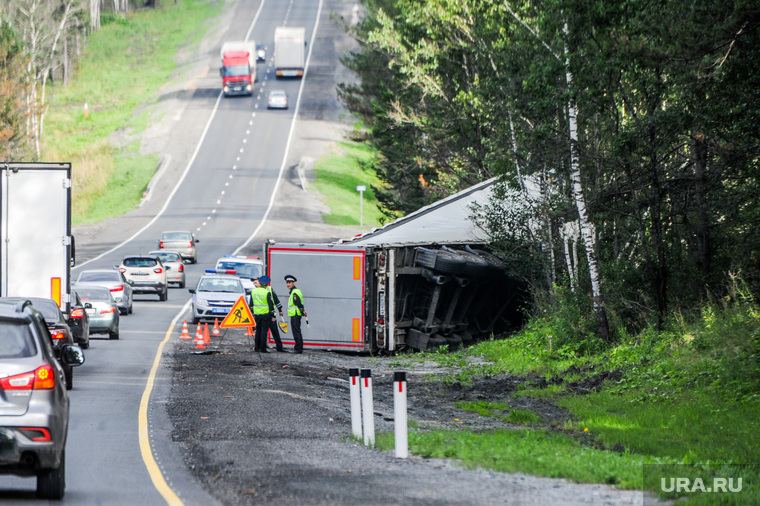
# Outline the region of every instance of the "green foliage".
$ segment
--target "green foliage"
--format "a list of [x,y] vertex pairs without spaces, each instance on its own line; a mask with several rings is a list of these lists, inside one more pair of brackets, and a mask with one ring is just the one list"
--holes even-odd
[[29,159],[30,148],[26,134],[24,98],[28,80],[27,69],[28,57],[25,56],[23,42],[10,24],[4,20],[0,20],[0,161],[12,160],[16,161]]
[[[102,13],[101,29],[88,36],[87,47],[70,85],[64,87],[62,81],[49,84],[50,103],[42,144],[42,159],[71,160],[74,183],[74,223],[82,223],[100,220],[133,209],[140,201],[142,194],[157,167],[157,155],[134,156],[135,148],[128,146],[122,150],[109,146],[116,131],[127,134],[141,132],[155,119],[147,111],[137,115],[138,110],[155,102],[158,90],[177,77],[176,54],[181,47],[198,42],[209,26],[207,21],[220,11],[223,3],[200,0],[181,0],[176,4],[124,14]],[[84,117],[84,104],[88,105],[88,118]]]
[[[470,468],[480,467],[510,473],[522,472],[534,475],[568,479],[579,482],[606,483],[625,488],[641,488],[641,466],[646,463],[658,461],[640,455],[620,454],[585,447],[577,440],[566,435],[546,431],[547,430],[501,430],[477,434],[458,431],[431,431],[427,432],[413,431],[409,433],[409,448],[412,453],[429,458],[457,458],[463,466]],[[393,447],[393,437],[377,437],[376,446],[387,451]]]
[[[325,222],[334,225],[359,225],[361,220],[364,226],[371,227],[381,226],[383,217],[376,204],[374,189],[379,183],[376,175],[369,168],[375,156],[374,150],[366,144],[345,141],[337,143],[340,151],[321,158],[315,163],[314,171],[316,176],[315,186],[330,209],[330,213],[324,216]],[[366,186],[366,190],[361,198],[356,188],[361,185]],[[363,207],[360,215],[359,209],[360,200]]]

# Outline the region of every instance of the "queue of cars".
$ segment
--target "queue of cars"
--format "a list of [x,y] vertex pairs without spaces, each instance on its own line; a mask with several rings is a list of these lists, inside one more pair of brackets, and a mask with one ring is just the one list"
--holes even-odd
[[[90,345],[90,335],[103,333],[113,340],[120,339],[120,317],[133,313],[134,294],[156,294],[161,301],[167,301],[169,283],[176,284],[182,289],[186,283],[185,263],[197,263],[196,240],[190,232],[163,233],[157,249],[145,255],[126,255],[120,264],[110,269],[89,269],[81,271],[72,285],[71,311],[65,316],[54,299],[14,297],[0,297],[0,474],[36,476],[38,498],[57,500],[63,498],[65,486],[65,444],[69,420],[69,400],[66,391],[73,387],[73,368],[84,364],[84,352]],[[242,296],[249,300],[254,278],[264,275],[264,265],[259,257],[225,255],[216,262],[216,268],[207,271],[189,292],[193,294],[192,323],[226,317]]]

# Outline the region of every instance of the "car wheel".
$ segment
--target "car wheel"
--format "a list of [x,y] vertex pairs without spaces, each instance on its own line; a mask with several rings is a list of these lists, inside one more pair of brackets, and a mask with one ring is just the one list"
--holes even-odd
[[65,366],[64,369],[65,377],[66,389],[68,390],[72,390],[73,386],[73,367],[67,366]]
[[133,303],[131,299],[130,302],[128,309],[128,314],[132,314],[133,312]]
[[200,323],[200,319],[196,317],[193,317],[192,320],[192,324],[196,325],[196,324]]
[[88,340],[81,343],[80,346],[83,349],[88,349],[89,347],[89,340]]
[[59,500],[63,498],[65,489],[65,450],[62,450],[61,459],[59,467],[55,469],[44,469],[37,472],[37,480],[36,497],[44,499]]
[[185,282],[183,281],[181,282],[180,282],[178,286],[180,287],[178,288],[185,288]]
[[110,331],[108,332],[109,336],[109,339],[116,340],[120,339],[119,338],[119,330],[117,329],[114,331]]
[[161,292],[159,295],[159,300],[162,301],[166,301],[168,297],[168,288],[164,286],[164,290],[162,294]]

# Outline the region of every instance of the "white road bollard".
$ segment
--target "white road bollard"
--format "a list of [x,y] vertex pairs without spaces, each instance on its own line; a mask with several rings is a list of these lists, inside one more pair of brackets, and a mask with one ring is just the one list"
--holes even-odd
[[394,422],[395,444],[395,456],[398,458],[408,458],[408,437],[407,414],[407,385],[405,372],[395,372],[393,385],[394,393]]
[[362,369],[360,373],[361,377],[361,397],[363,412],[364,444],[374,448],[375,440],[375,434],[373,408],[373,400],[372,387],[371,370],[367,369]]
[[360,391],[359,368],[349,368],[349,376],[351,415],[352,436],[362,440],[362,425],[361,406]]

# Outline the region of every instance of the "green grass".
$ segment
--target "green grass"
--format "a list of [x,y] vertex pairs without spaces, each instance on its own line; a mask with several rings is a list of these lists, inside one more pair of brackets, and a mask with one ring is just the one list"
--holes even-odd
[[[318,159],[314,168],[316,179],[314,185],[331,211],[324,218],[325,222],[332,225],[347,226],[363,225],[369,228],[380,226],[383,215],[377,208],[377,203],[371,186],[380,184],[378,178],[367,164],[375,156],[373,151],[366,145],[353,142],[344,141],[337,144],[341,151]],[[359,186],[366,186],[361,202],[363,210],[360,214],[360,193],[355,189]]]
[[[160,89],[177,77],[176,54],[181,47],[196,45],[210,27],[208,20],[220,13],[223,3],[204,0],[180,0],[178,4],[162,3],[159,8],[136,11],[124,16],[103,14],[101,29],[88,38],[85,52],[69,86],[65,87],[57,83],[49,86],[50,108],[45,120],[42,151],[42,159],[72,162],[75,224],[97,221],[133,209],[139,202],[143,192],[157,168],[158,155],[140,156],[135,145],[119,149],[111,145],[110,138],[117,131],[139,133],[158,118],[152,118],[148,109],[138,112],[158,99]],[[86,103],[89,114],[85,117],[84,109]]]
[[[529,324],[523,332],[506,340],[488,340],[445,357],[439,351],[404,355],[406,361],[433,361],[450,367],[462,364],[447,380],[466,383],[477,377],[501,374],[524,375],[524,383],[513,396],[546,400],[571,412],[571,419],[565,423],[543,421],[532,411],[510,409],[508,396],[498,402],[457,402],[456,407],[486,417],[496,418],[527,428],[511,431],[499,430],[473,433],[463,430],[433,430],[419,427],[410,434],[410,452],[422,456],[458,459],[463,466],[563,478],[581,482],[609,483],[624,488],[644,488],[669,499],[684,499],[686,504],[760,504],[760,400],[760,311],[752,302],[705,307],[699,317],[690,320],[678,314],[664,331],[648,330],[601,351],[578,356],[551,345],[552,316]],[[701,478],[709,489],[713,478],[744,477],[741,493],[665,493],[660,491],[662,476]],[[586,381],[600,388],[582,395],[567,385]],[[378,448],[393,448],[393,434],[378,436]],[[616,376],[601,383],[592,381],[595,375],[616,370]]]

